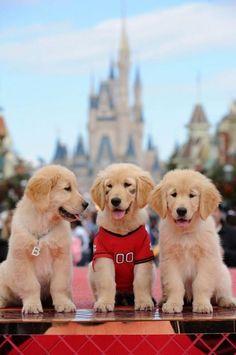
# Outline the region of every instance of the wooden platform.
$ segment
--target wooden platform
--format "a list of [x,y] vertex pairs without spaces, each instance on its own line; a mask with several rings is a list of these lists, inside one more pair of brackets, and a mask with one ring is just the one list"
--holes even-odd
[[[21,309],[0,309],[0,334],[104,334],[150,334],[193,333],[236,333],[236,310],[231,310],[214,307],[214,312],[211,314],[199,314],[193,313],[190,307],[186,307],[182,313],[176,314],[168,314],[162,313],[157,307],[153,312],[134,311],[133,307],[117,307],[114,312],[102,313],[97,313],[92,309],[93,303],[92,295],[86,280],[87,272],[87,268],[74,269],[74,281],[73,279],[74,298],[76,302],[77,309],[76,313],[57,313],[52,309],[44,309],[44,313],[36,315],[32,314],[26,316],[21,313]],[[231,272],[234,290],[235,291],[236,270],[232,269]],[[157,284],[154,290],[154,296],[158,299],[160,292],[159,284]]]
[[114,312],[102,313],[97,313],[90,309],[79,309],[74,313],[57,313],[50,309],[45,310],[44,313],[36,314],[22,315],[21,310],[17,309],[0,310],[0,325],[7,323],[41,323],[39,322],[54,324],[65,324],[69,322],[86,324],[91,323],[96,323],[98,324],[106,322],[124,322],[147,321],[168,321],[191,322],[209,321],[213,322],[224,321],[236,322],[236,310],[227,310],[220,308],[214,308],[214,312],[211,314],[200,314],[192,313],[190,309],[184,309],[183,313],[175,314],[169,314],[163,313],[157,309],[151,312],[141,311],[135,311],[130,307],[117,308]]
[[[124,307],[115,310],[114,312],[102,313],[97,313],[90,309],[78,309],[75,314],[65,313],[57,313],[52,310],[46,309],[43,314],[35,315],[31,315],[23,316],[20,309],[0,310],[0,333],[5,334],[10,325],[11,334],[16,334],[20,331],[21,334],[28,334],[28,329],[30,329],[30,334],[36,334],[43,333],[51,327],[63,327],[63,330],[69,323],[71,328],[78,332],[79,328],[76,329],[76,325],[89,326],[93,326],[104,325],[104,323],[115,323],[110,326],[111,333],[113,334],[113,327],[118,323],[137,323],[133,324],[137,334],[139,333],[138,324],[141,322],[147,322],[146,327],[151,321],[155,331],[162,328],[163,322],[171,322],[171,326],[168,333],[172,333],[171,328],[177,333],[208,333],[225,332],[236,333],[236,310],[226,310],[219,308],[214,308],[213,314],[193,314],[190,309],[184,309],[183,313],[177,314],[164,314],[157,309],[152,312],[135,311],[130,307]],[[109,326],[106,333],[109,333]],[[88,327],[85,333],[87,334]],[[99,328],[96,328],[96,333]]]

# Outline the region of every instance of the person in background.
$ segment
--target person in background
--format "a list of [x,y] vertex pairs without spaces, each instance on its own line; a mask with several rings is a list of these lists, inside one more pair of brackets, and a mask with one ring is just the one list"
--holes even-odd
[[8,251],[8,241],[1,238],[0,239],[0,263],[4,261],[6,259]]
[[77,226],[77,221],[74,222],[71,222],[72,239],[71,244],[71,250],[72,256],[73,266],[77,266],[77,264],[81,261],[82,257],[82,243],[80,237],[79,239],[75,233],[75,229]]
[[80,220],[77,221],[73,223],[75,224],[75,225],[73,229],[72,236],[72,241],[74,237],[75,238],[79,239],[81,243],[81,259],[75,264],[78,266],[84,266],[88,264],[90,260],[89,257],[90,253],[89,246],[89,236],[87,231]]
[[2,228],[0,238],[0,263],[6,259],[8,251],[8,239],[10,238],[11,230],[11,225],[13,214],[13,210],[7,210],[9,211],[5,211],[4,218],[2,218]]
[[228,209],[226,216],[226,221],[228,224],[236,227],[236,208],[234,208],[229,210]]
[[7,213],[6,217],[3,222],[3,224],[1,238],[8,241],[9,237],[10,239],[11,231],[11,226],[13,214],[14,210],[9,210]]
[[158,215],[153,213],[149,213],[149,219],[147,225],[146,223],[146,228],[149,234],[152,248],[153,248],[154,258],[155,264],[158,265],[159,261],[159,244],[158,246],[159,240],[159,232],[158,223],[159,219]]
[[236,267],[236,227],[234,226],[229,225],[226,221],[226,216],[221,206],[219,206],[214,212],[212,215],[215,221],[217,231],[220,237],[224,253],[224,260],[225,264],[229,267]]
[[98,231],[98,227],[96,223],[97,213],[97,211],[95,210],[91,210],[87,218],[84,222],[85,229],[87,230],[89,237],[89,261],[91,261],[93,257],[93,245],[94,239]]

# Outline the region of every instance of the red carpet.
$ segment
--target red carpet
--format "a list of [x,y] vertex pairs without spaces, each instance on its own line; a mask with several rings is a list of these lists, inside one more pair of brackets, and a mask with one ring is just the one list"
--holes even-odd
[[[73,287],[73,292],[74,300],[76,304],[77,308],[85,309],[94,307],[93,306],[93,300],[92,293],[89,287],[88,278],[87,279],[88,268],[86,267],[82,267],[78,268],[74,268]],[[153,291],[153,295],[155,299],[159,299],[161,293],[160,288],[159,271],[157,268],[157,276],[156,281],[154,285]],[[230,269],[231,274],[232,278],[233,290],[235,297],[236,295],[236,268],[234,269]]]

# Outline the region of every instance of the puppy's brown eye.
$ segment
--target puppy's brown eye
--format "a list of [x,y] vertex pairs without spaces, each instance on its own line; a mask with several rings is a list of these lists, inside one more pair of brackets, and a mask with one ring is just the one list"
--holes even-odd
[[71,191],[71,186],[68,186],[63,189],[66,191]]
[[108,188],[112,188],[112,184],[108,184],[107,186]]
[[177,197],[177,193],[175,192],[170,195],[173,197]]
[[126,182],[124,184],[125,189],[126,188],[127,188],[131,186],[131,184]]
[[189,196],[190,198],[194,198],[195,196],[195,195],[190,193]]

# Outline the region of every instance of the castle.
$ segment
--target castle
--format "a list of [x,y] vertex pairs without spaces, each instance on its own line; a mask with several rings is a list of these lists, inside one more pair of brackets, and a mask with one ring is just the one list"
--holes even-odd
[[87,191],[98,171],[112,163],[119,162],[124,162],[137,164],[145,169],[150,171],[156,180],[160,177],[160,166],[156,149],[152,142],[151,136],[149,137],[146,150],[143,149],[144,127],[144,123],[142,103],[142,86],[139,71],[137,68],[132,94],[133,104],[130,104],[129,75],[131,70],[130,59],[130,50],[124,22],[123,23],[120,42],[117,66],[111,63],[108,78],[100,83],[98,92],[96,93],[92,85],[89,97],[88,138],[88,149],[86,149],[81,134],[79,137],[73,156],[69,156],[66,146],[58,140],[56,146],[53,163],[63,164],[75,172],[79,179],[82,190]]

